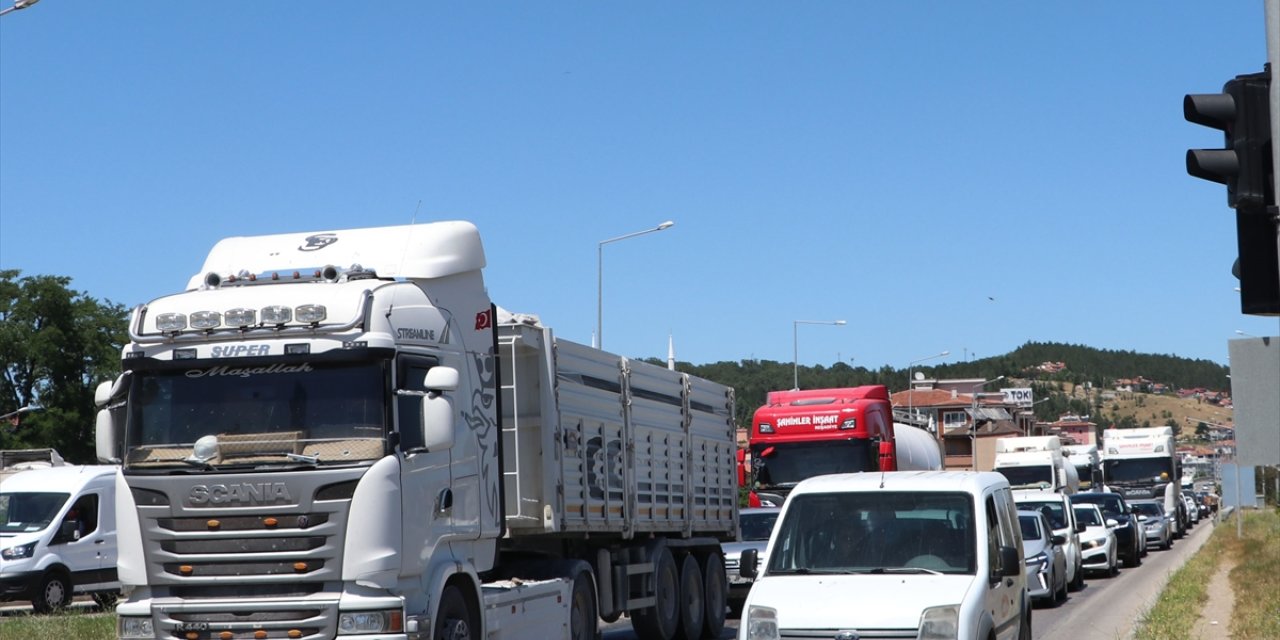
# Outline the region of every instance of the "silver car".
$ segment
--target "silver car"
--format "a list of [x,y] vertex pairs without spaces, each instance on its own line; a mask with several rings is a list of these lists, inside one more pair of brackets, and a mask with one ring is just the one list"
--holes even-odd
[[1145,516],[1145,520],[1141,520],[1148,543],[1156,545],[1161,549],[1169,549],[1173,543],[1173,526],[1170,515],[1166,514],[1162,501],[1153,500],[1134,500],[1129,503],[1137,515]]
[[1022,533],[1028,593],[1035,601],[1043,601],[1052,606],[1057,606],[1066,600],[1068,588],[1066,555],[1064,549],[1065,537],[1059,534],[1054,534],[1052,526],[1044,514],[1038,511],[1019,510],[1018,515]]
[[768,540],[781,509],[777,507],[743,508],[739,514],[740,540],[724,544],[725,567],[729,584],[728,602],[731,610],[735,616],[740,614],[742,605],[754,581],[739,574],[740,554],[747,549],[756,549],[759,555],[757,566],[763,566],[766,561],[765,552]]

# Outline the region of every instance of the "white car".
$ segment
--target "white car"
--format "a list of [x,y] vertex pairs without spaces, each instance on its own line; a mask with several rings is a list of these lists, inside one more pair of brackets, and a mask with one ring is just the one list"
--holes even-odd
[[1108,577],[1116,576],[1118,572],[1116,535],[1113,530],[1119,524],[1114,520],[1107,520],[1098,506],[1093,504],[1078,504],[1073,507],[1077,521],[1084,525],[1085,529],[1080,535],[1081,539],[1083,566],[1086,571],[1099,572]]
[[1041,512],[1019,510],[1018,515],[1021,528],[1028,589],[1028,593],[1034,599],[1056,607],[1068,598],[1067,564],[1063,547],[1065,543],[1063,536],[1054,533],[1047,516]]
[[1076,520],[1071,507],[1072,503],[1066,494],[1044,491],[1014,490],[1014,499],[1019,509],[1043,512],[1053,528],[1053,534],[1064,537],[1063,550],[1066,557],[1066,573],[1069,590],[1077,591],[1083,588],[1085,581],[1081,548],[1081,533],[1083,529]]

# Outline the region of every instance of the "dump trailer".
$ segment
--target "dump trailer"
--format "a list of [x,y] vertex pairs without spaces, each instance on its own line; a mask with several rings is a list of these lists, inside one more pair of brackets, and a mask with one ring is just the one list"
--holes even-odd
[[98,386],[97,455],[122,464],[118,477],[119,575],[127,597],[117,608],[120,638],[332,638],[350,633],[377,640],[562,637],[592,640],[604,621],[628,615],[641,639],[717,637],[723,629],[727,588],[721,545],[738,534],[732,388],[558,338],[534,316],[505,313],[490,302],[481,274],[485,259],[478,231],[470,222],[455,222],[223,239],[184,290],[134,309],[120,378]]
[[68,465],[56,450],[49,448],[0,450],[0,482],[17,473],[28,470],[48,468]]

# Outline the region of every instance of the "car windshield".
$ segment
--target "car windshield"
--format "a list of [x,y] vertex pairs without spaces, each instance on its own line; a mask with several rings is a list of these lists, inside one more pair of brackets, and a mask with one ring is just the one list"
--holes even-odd
[[1061,501],[1022,501],[1020,500],[1016,502],[1018,508],[1030,511],[1038,511],[1046,515],[1051,525],[1055,529],[1060,529],[1068,527],[1065,509]]
[[134,372],[131,385],[124,467],[135,470],[179,467],[224,469],[237,466],[349,463],[380,459],[385,452],[387,385],[382,364],[366,362],[303,362],[261,365],[212,364],[205,361],[190,367]]
[[768,512],[741,513],[739,520],[742,541],[763,541],[768,540],[779,514],[776,510]]
[[40,531],[48,527],[70,496],[66,493],[22,493],[0,493],[0,533],[9,534]]
[[1163,514],[1161,507],[1155,503],[1133,503],[1132,506],[1139,514],[1150,516],[1162,516]]
[[1039,519],[1037,516],[1025,515],[1019,515],[1019,520],[1024,540],[1040,540],[1043,536],[1040,527]]
[[792,495],[772,547],[767,574],[935,572],[954,574],[973,574],[976,570],[976,545],[974,531],[974,508],[971,496],[958,492],[917,493],[883,492],[837,492],[839,493]]
[[1077,522],[1086,526],[1102,526],[1103,524],[1096,509],[1092,508],[1076,508],[1075,511]]
[[1124,504],[1118,496],[1111,495],[1083,494],[1075,494],[1072,499],[1077,501],[1090,503],[1098,505],[1104,513],[1109,516],[1124,515]]
[[803,480],[816,475],[840,473],[851,473],[875,470],[869,441],[864,439],[846,439],[815,442],[752,444],[752,456],[757,479],[761,487],[793,486]]

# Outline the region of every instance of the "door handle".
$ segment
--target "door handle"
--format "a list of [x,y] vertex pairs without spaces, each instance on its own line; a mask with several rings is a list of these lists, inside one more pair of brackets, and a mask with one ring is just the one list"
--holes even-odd
[[1012,578],[1008,578],[1005,583],[1007,587],[1012,587],[1014,584],[1014,580],[1013,582]]
[[94,544],[99,545],[100,545],[105,543],[105,539],[99,539],[94,541]]

